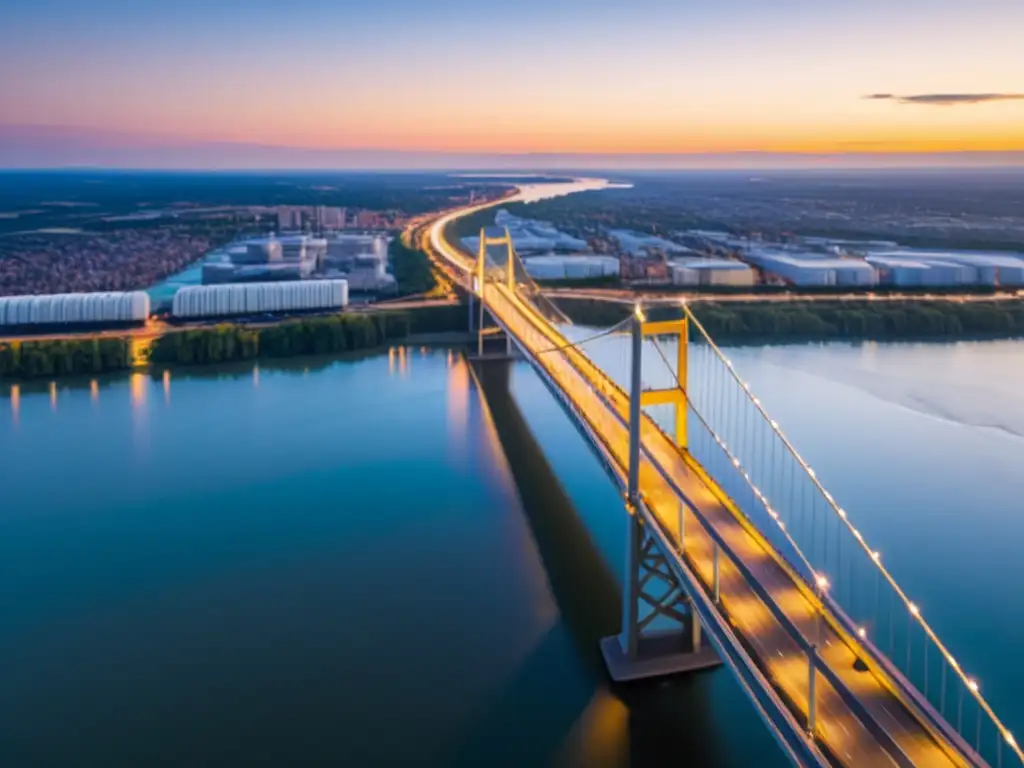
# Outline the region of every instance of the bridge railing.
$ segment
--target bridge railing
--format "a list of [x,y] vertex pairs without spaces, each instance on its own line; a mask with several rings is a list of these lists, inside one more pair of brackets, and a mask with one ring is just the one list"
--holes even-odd
[[[990,764],[1001,765],[1006,752],[1024,763],[1024,755],[1013,736],[983,697],[978,681],[966,672],[923,617],[922,612],[887,570],[881,557],[809,466],[690,310],[685,308],[695,342],[690,342],[686,390],[689,403],[688,436],[690,453],[810,585],[827,585],[827,601],[840,622],[880,659],[890,676],[913,687],[920,698],[915,702],[929,716],[937,716],[941,728],[952,726],[967,745]],[[670,362],[676,355],[665,353],[660,340],[652,338],[644,358],[654,358],[657,369],[644,372],[653,386],[671,386],[677,379]]]

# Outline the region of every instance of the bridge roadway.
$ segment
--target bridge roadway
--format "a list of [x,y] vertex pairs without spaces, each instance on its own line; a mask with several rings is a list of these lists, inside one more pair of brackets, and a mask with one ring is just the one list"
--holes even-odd
[[[708,589],[713,580],[713,541],[704,526],[714,533],[723,549],[743,565],[746,574],[723,557],[720,570],[721,610],[779,696],[804,715],[808,712],[808,646],[818,636],[821,665],[817,683],[817,737],[838,763],[848,766],[963,766],[971,764],[943,737],[911,712],[894,692],[896,686],[880,670],[858,671],[854,665],[858,658],[868,660],[854,637],[821,619],[816,596],[788,568],[755,529],[726,506],[685,461],[680,451],[646,415],[642,428],[643,449],[640,486],[658,526],[670,541],[678,541],[679,497],[687,499],[691,509],[685,516],[685,563]],[[528,304],[503,285],[487,283],[485,298],[490,313],[565,393],[612,458],[623,485],[628,465],[628,395],[572,346],[546,353],[569,342]],[[429,232],[432,248],[465,275],[471,275],[473,263],[445,241],[442,232],[450,217],[442,217]]]

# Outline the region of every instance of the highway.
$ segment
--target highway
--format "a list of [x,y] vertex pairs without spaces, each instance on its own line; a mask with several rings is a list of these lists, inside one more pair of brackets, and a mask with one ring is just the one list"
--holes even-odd
[[[721,610],[767,676],[778,697],[803,716],[808,710],[808,646],[820,636],[821,671],[817,681],[817,737],[838,764],[850,766],[962,766],[970,764],[905,706],[882,670],[856,671],[854,663],[865,656],[854,638],[821,620],[817,599],[802,580],[796,579],[754,527],[730,511],[709,487],[688,467],[681,453],[647,416],[642,427],[641,487],[653,516],[669,540],[678,541],[679,494],[693,506],[686,514],[686,563],[709,590],[713,580],[713,534],[733,559],[725,558],[720,572]],[[628,396],[529,305],[501,284],[487,283],[485,297],[488,309],[570,398],[576,410],[615,461],[622,479],[628,468]],[[435,257],[446,261],[461,278],[472,274],[473,262],[444,239],[444,228],[457,213],[441,217],[430,229],[429,242]]]

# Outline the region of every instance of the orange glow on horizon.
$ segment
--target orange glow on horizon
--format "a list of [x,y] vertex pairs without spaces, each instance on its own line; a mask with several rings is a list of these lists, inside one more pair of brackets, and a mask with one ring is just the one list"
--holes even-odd
[[604,155],[785,153],[790,154],[821,154],[985,152],[1024,152],[1024,101],[967,107],[889,106],[857,101],[832,111],[768,111],[754,104],[746,117],[740,104],[694,116],[669,113],[620,117],[546,113],[538,109],[517,112],[494,110],[481,119],[457,105],[447,120],[427,124],[394,119],[382,106],[383,113],[345,120],[313,110],[319,119],[300,124],[245,120],[241,125],[178,123],[181,118],[159,122],[134,122],[126,127],[107,124],[83,128],[98,131],[124,130],[124,144],[143,148],[168,142],[191,144],[222,142],[304,151],[484,154],[587,154]]

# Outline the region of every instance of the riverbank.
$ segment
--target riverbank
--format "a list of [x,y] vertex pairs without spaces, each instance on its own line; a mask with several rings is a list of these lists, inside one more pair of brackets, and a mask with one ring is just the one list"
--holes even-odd
[[[1024,337],[1024,300],[1013,300],[964,302],[953,299],[925,300],[872,302],[868,300],[764,302],[754,301],[741,303],[704,301],[691,303],[690,309],[716,342],[761,344],[844,340],[871,340],[886,341],[992,339]],[[629,305],[595,299],[575,299],[560,297],[554,301],[576,324],[607,328],[625,319],[632,309]],[[655,319],[667,319],[680,316],[682,309],[671,307],[652,307],[648,314]]]
[[147,367],[166,368],[179,365],[205,365],[257,359],[278,359],[310,355],[371,350],[385,344],[412,339],[421,339],[465,331],[467,310],[461,305],[451,304],[402,310],[330,315],[283,321],[274,325],[257,327],[233,323],[169,333],[144,343],[129,337],[0,342],[0,379],[30,379],[99,374]]

